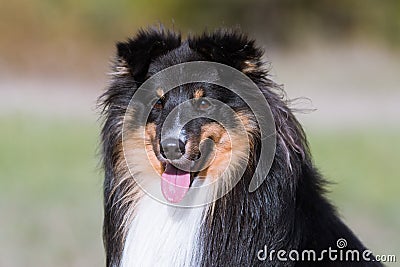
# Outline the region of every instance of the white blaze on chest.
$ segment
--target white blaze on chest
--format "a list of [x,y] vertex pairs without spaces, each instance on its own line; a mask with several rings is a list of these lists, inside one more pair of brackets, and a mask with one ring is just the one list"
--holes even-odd
[[146,194],[140,199],[135,211],[135,216],[130,226],[126,239],[121,263],[121,267],[144,266],[192,266],[196,264],[200,258],[198,236],[203,222],[205,207],[187,208],[182,208],[170,206],[153,199]]

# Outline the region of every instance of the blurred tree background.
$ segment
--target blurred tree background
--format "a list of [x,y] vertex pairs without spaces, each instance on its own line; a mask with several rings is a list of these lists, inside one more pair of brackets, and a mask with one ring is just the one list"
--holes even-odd
[[[50,67],[54,70],[54,65],[73,64],[84,66],[90,62],[82,59],[92,58],[110,48],[110,43],[135,33],[137,29],[146,25],[154,25],[162,23],[169,27],[176,27],[184,33],[224,27],[238,26],[251,35],[260,38],[267,46],[288,47],[299,46],[312,39],[318,38],[327,41],[339,42],[357,39],[381,43],[397,49],[400,44],[400,1],[394,0],[375,1],[371,0],[340,0],[336,1],[322,0],[247,0],[196,0],[192,1],[174,0],[157,1],[153,0],[117,0],[112,2],[105,0],[42,0],[20,0],[16,1],[2,1],[0,8],[0,29],[1,33],[0,54],[3,65],[12,66]],[[40,57],[41,52],[52,56]]]
[[266,48],[266,59],[272,62],[270,77],[284,85],[289,98],[308,97],[310,101],[301,99],[293,103],[294,108],[317,109],[307,114],[297,113],[307,132],[315,161],[325,176],[332,182],[328,196],[338,207],[343,218],[375,254],[396,254],[399,262],[400,234],[399,177],[400,159],[400,0],[213,0],[163,0],[18,0],[12,1],[0,0],[0,246],[0,267],[51,266],[105,266],[101,237],[102,211],[102,173],[98,163],[98,136],[100,125],[96,108],[96,99],[107,85],[109,62],[114,54],[114,44],[135,34],[138,28],[161,24],[180,31],[185,35],[221,27],[237,27],[256,39],[258,44]]

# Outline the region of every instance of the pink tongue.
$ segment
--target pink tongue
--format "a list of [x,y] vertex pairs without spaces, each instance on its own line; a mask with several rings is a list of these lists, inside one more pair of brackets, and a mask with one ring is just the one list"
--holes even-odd
[[167,164],[166,171],[162,174],[161,189],[163,194],[166,199],[167,200],[172,203],[177,203],[181,201],[184,197],[189,189],[190,181],[190,173],[180,170],[176,168],[171,164]]

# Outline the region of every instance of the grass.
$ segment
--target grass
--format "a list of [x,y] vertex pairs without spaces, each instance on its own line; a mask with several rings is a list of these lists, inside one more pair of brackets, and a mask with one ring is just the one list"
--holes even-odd
[[97,127],[95,123],[76,121],[51,121],[19,116],[14,116],[7,118],[1,118],[0,147],[0,206],[1,210],[0,231],[0,266],[99,266],[103,265],[102,245],[100,236],[101,230],[101,176],[97,164],[96,150],[97,144]]
[[328,179],[336,183],[331,186],[333,199],[335,199],[342,205],[346,204],[363,207],[377,211],[390,221],[395,221],[400,224],[400,213],[391,213],[396,210],[400,211],[398,204],[398,190],[400,183],[398,176],[400,169],[398,162],[400,162],[400,144],[399,139],[400,135],[399,131],[391,131],[387,130],[383,132],[367,130],[359,130],[348,133],[339,132],[326,134],[311,135],[311,148],[315,158],[316,163]]
[[[309,136],[310,143],[316,164],[322,173],[332,184],[327,188],[331,191],[328,195],[339,209],[340,214],[352,229],[375,254],[397,254],[400,247],[400,212],[398,192],[400,185],[399,175],[400,171],[400,144],[399,140],[400,131],[392,129],[358,129],[348,132],[344,131],[338,132],[320,132]],[[393,266],[388,262],[386,266]]]
[[[69,119],[55,120],[18,115],[5,117],[0,117],[0,209],[1,213],[0,226],[0,266],[103,266],[104,262],[101,237],[101,190],[102,176],[98,166],[97,148],[98,123]],[[398,205],[398,196],[400,163],[400,131],[360,129],[355,131],[319,132],[310,135],[309,139],[316,163],[327,178],[335,183],[331,185],[329,197],[337,204],[348,222],[371,248],[378,253],[396,253],[400,245],[400,241],[396,239],[400,232],[400,209]]]

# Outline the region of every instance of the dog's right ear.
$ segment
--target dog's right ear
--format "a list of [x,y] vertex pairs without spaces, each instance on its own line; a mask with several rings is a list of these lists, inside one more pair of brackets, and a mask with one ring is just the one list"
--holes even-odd
[[249,38],[244,34],[237,30],[225,29],[217,29],[216,31],[209,33],[206,32],[200,36],[189,38],[189,47],[204,56],[206,60],[221,63],[235,68],[252,78],[259,78],[265,75],[265,71],[262,64],[264,64],[262,60],[263,50],[256,46],[255,41]]
[[151,28],[146,30],[140,30],[138,34],[133,38],[129,39],[125,42],[121,42],[117,43],[117,58],[114,67],[114,74],[119,75],[131,75],[138,82],[143,82],[144,80],[150,64],[153,59],[158,57],[181,45],[181,38],[180,34],[177,34],[168,30],[160,29],[160,30]]

